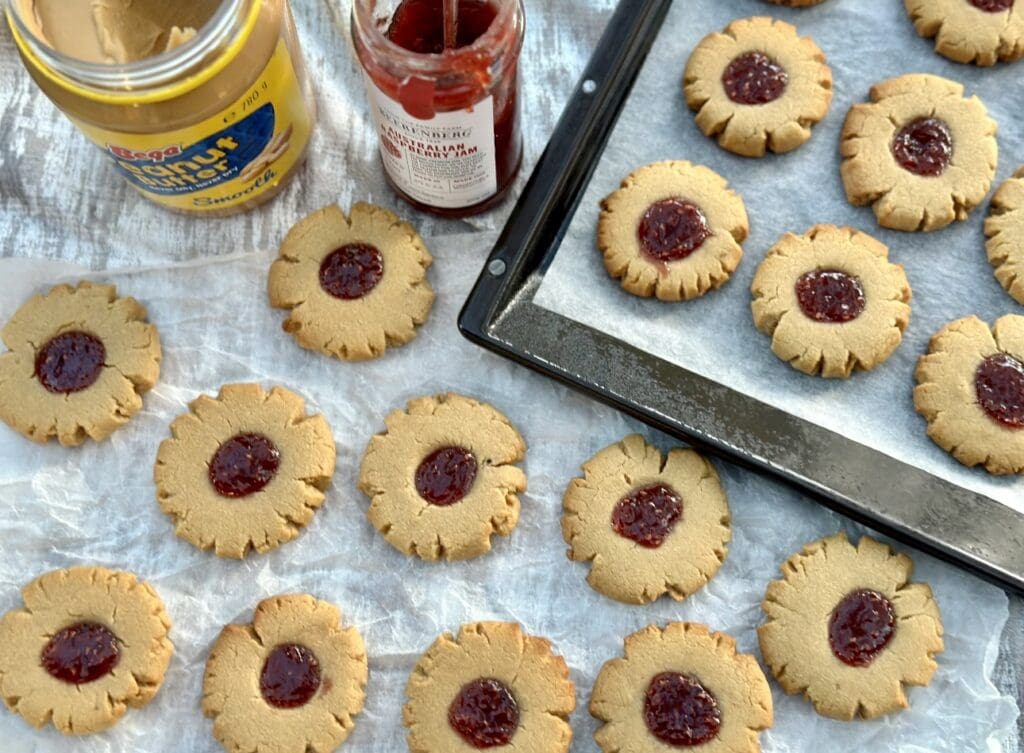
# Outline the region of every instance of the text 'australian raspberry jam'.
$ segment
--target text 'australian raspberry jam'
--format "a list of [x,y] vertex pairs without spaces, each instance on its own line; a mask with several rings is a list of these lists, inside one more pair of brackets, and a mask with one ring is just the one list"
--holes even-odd
[[833,655],[848,666],[861,667],[868,666],[890,642],[895,631],[896,617],[891,603],[884,595],[872,590],[859,590],[846,595],[835,608],[829,620],[829,640]]
[[469,745],[479,749],[509,745],[519,725],[519,707],[509,688],[499,680],[483,677],[465,685],[450,705],[448,715],[449,724]]
[[321,670],[319,662],[313,652],[304,646],[296,644],[283,644],[275,647],[266,659],[260,675],[260,691],[265,701],[273,707],[284,709],[297,708],[306,704],[314,697],[321,685]]
[[260,491],[272,481],[278,470],[280,463],[280,451],[270,439],[260,434],[247,433],[234,436],[221,444],[209,462],[209,478],[216,491],[222,496],[232,498],[245,497]]
[[684,259],[700,248],[712,234],[706,218],[701,209],[690,201],[674,198],[653,203],[645,212],[638,227],[638,235],[642,249],[647,256],[656,261],[665,263]]
[[619,500],[613,509],[612,518],[612,527],[620,535],[637,543],[646,548],[659,548],[671,533],[682,516],[683,508],[682,501],[674,491],[663,485],[658,484],[638,489]]
[[722,722],[721,711],[716,699],[697,679],[689,675],[673,672],[657,674],[649,683],[644,700],[644,718],[647,728],[653,736],[662,742],[674,747],[694,747],[709,742],[717,736]]
[[49,340],[37,353],[35,364],[35,375],[46,390],[58,394],[70,394],[81,391],[93,385],[101,373],[106,356],[105,347],[99,339],[87,333],[79,331],[64,332]]
[[1007,354],[998,354],[985,359],[977,370],[975,377],[975,386],[978,403],[993,420],[1005,427],[1012,429],[1024,429],[1024,363]]
[[51,676],[68,684],[79,685],[92,682],[105,676],[114,670],[120,660],[120,646],[115,635],[105,627],[97,623],[83,622],[65,628],[54,634],[42,651],[40,658],[42,666]]

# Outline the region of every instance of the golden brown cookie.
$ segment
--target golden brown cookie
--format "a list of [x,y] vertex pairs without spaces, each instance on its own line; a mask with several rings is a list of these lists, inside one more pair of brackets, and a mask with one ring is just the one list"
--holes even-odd
[[168,636],[171,624],[160,598],[151,586],[130,573],[85,566],[47,572],[22,588],[24,607],[7,612],[0,621],[0,692],[6,705],[36,728],[50,722],[64,735],[83,735],[111,728],[129,708],[145,707],[159,691],[174,648]]
[[205,715],[213,719],[213,734],[229,753],[330,753],[345,741],[355,726],[354,718],[363,709],[368,672],[368,661],[362,637],[355,628],[340,628],[341,615],[336,606],[301,593],[265,598],[256,608],[252,624],[224,626],[208,657],[204,678],[202,707]]
[[986,246],[989,260],[993,267],[997,280],[1018,303],[1024,304],[1024,167],[1020,167],[1013,178],[1004,182],[994,195],[984,227],[987,240]]
[[492,535],[509,535],[518,523],[520,504],[517,494],[526,490],[526,476],[515,464],[523,459],[526,447],[523,438],[506,417],[490,405],[451,393],[411,400],[405,410],[395,410],[385,419],[386,431],[373,437],[363,457],[358,486],[371,500],[367,516],[391,545],[404,553],[430,561],[471,559],[490,551]]
[[626,178],[619,189],[603,201],[598,230],[598,243],[609,275],[621,280],[622,288],[635,295],[670,301],[691,300],[725,284],[738,265],[743,255],[741,245],[750,232],[743,200],[729,188],[726,181],[708,168],[683,161],[666,161],[642,167]]
[[283,327],[303,347],[346,360],[359,361],[381,357],[387,348],[404,344],[416,337],[416,327],[425,322],[435,297],[426,275],[432,259],[417,231],[390,210],[359,202],[348,217],[334,204],[309,215],[292,228],[282,243],[279,257],[271,266],[268,285],[271,305],[290,311]]
[[650,602],[667,593],[679,601],[703,587],[717,572],[725,557],[731,534],[729,504],[714,467],[694,450],[676,448],[663,457],[658,449],[646,443],[642,436],[634,434],[598,453],[583,465],[584,477],[573,479],[564,495],[562,529],[570,559],[592,564],[587,580],[594,589],[620,602],[642,604]]
[[817,225],[800,237],[788,232],[769,252],[756,273],[752,286],[752,311],[756,328],[772,338],[772,352],[801,372],[831,378],[848,378],[855,369],[871,370],[887,360],[898,347],[909,321],[911,292],[903,267],[888,261],[888,247],[870,236],[848,227]]
[[863,535],[855,548],[842,533],[807,545],[782,565],[783,579],[770,582],[762,607],[769,619],[757,629],[762,654],[783,689],[789,694],[804,693],[819,714],[838,719],[871,718],[908,707],[905,685],[928,685],[937,667],[933,656],[943,650],[943,630],[938,609],[928,585],[908,582],[914,565],[907,556],[894,553],[889,547]]
[[993,327],[973,316],[950,323],[932,338],[928,353],[919,360],[916,372],[917,385],[914,390],[915,407],[928,421],[928,436],[963,464],[969,466],[982,464],[989,473],[1001,475],[1024,472],[1024,315],[1007,315],[996,321]]
[[76,286],[60,285],[27,301],[14,315],[0,333],[9,351],[0,356],[0,419],[30,439],[44,443],[55,436],[63,446],[81,445],[88,437],[100,442],[129,421],[142,407],[142,395],[153,387],[159,376],[161,356],[160,341],[155,327],[146,321],[146,309],[133,298],[117,298],[116,287],[83,281]]
[[520,753],[567,753],[572,739],[572,730],[567,719],[575,707],[575,686],[569,679],[568,668],[563,658],[552,653],[550,642],[542,638],[524,635],[519,625],[512,623],[481,622],[462,626],[457,639],[448,633],[439,637],[419,660],[409,679],[406,690],[408,701],[403,710],[404,725],[409,729],[408,744],[411,753],[466,753],[480,748],[507,747]]
[[241,558],[253,551],[264,553],[296,537],[321,505],[335,468],[336,448],[330,428],[322,415],[306,415],[304,399],[281,386],[265,391],[257,384],[224,385],[216,399],[203,395],[191,402],[189,412],[178,417],[171,425],[171,437],[159,447],[154,473],[160,507],[174,520],[176,533],[200,549],[214,549],[219,556]]
[[938,53],[956,62],[990,66],[999,60],[1010,62],[1024,57],[1024,11],[1011,0],[904,0],[906,9],[921,37],[935,38],[935,48]]
[[649,753],[693,748],[705,753],[755,753],[761,750],[759,735],[773,724],[773,707],[770,686],[753,656],[737,653],[735,640],[725,634],[709,631],[705,625],[673,621],[663,629],[652,625],[625,638],[625,656],[605,663],[597,677],[590,703],[590,714],[603,723],[594,736],[604,753]]
[[977,97],[965,98],[962,84],[933,75],[909,74],[878,83],[870,89],[871,104],[853,104],[843,126],[841,148],[841,172],[848,200],[855,206],[871,205],[880,226],[905,231],[933,231],[965,218],[984,199],[994,179],[997,161],[996,124],[988,115],[985,106]]
[[811,127],[825,117],[832,102],[832,75],[824,54],[810,37],[799,37],[795,26],[767,17],[734,20],[723,32],[710,34],[701,41],[690,56],[684,75],[684,90],[688,107],[696,112],[696,122],[705,135],[716,138],[722,148],[741,156],[760,157],[768,150],[782,154],[797,148],[811,137]]

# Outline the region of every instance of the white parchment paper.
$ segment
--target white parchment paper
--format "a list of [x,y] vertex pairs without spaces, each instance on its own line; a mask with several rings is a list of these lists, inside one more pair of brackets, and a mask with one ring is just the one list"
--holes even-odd
[[[870,209],[847,204],[839,172],[839,133],[850,104],[867,100],[873,82],[910,72],[932,73],[963,82],[968,95],[978,94],[999,126],[1000,160],[996,186],[1024,162],[1024,124],[1019,107],[1024,95],[1024,71],[1019,65],[984,69],[952,63],[932,52],[932,41],[918,37],[899,0],[832,0],[802,11],[767,6],[759,0],[690,0],[674,3],[596,174],[535,300],[540,305],[602,330],[699,373],[1024,512],[1024,477],[998,478],[963,467],[927,438],[924,420],[913,411],[913,370],[930,337],[948,322],[973,313],[990,322],[1007,313],[1024,313],[998,284],[986,259],[982,226],[988,203],[974,211],[969,220],[931,235],[900,233],[879,228]],[[870,374],[857,373],[849,381],[833,381],[801,375],[771,353],[769,339],[754,328],[750,311],[750,283],[767,250],[787,231],[802,233],[816,223],[851,224],[890,245],[890,259],[905,266],[914,295],[912,319],[901,347],[887,363]],[[743,261],[732,280],[722,289],[686,304],[669,304],[629,296],[605,273],[595,241],[599,203],[636,167],[662,159],[684,159],[709,166],[725,177],[745,201],[752,226]],[[835,98],[828,118],[815,128],[813,138],[794,153],[757,160],[730,155],[700,133],[682,97],[681,77],[689,53],[705,34],[723,29],[732,19],[767,13],[795,24],[802,35],[811,35],[825,52],[834,73]]]

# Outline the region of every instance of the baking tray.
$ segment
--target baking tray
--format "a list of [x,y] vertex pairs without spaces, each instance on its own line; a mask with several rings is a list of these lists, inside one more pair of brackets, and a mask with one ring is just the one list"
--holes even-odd
[[1024,594],[1024,517],[1004,504],[809,421],[537,304],[534,298],[559,249],[671,5],[671,0],[623,0],[616,10],[551,139],[494,248],[459,317],[459,329],[471,341],[573,387],[656,428],[727,459],[794,484],[825,505],[908,544],[952,562],[1018,593]]

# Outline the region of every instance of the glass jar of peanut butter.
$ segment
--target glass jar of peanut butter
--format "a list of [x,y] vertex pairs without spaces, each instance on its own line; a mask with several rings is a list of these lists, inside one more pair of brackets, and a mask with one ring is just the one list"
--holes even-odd
[[194,214],[221,215],[247,210],[275,196],[303,163],[315,116],[315,103],[304,67],[288,0],[36,0],[4,0],[8,23],[28,72],[52,101],[110,158],[115,169],[147,198],[169,208]]

